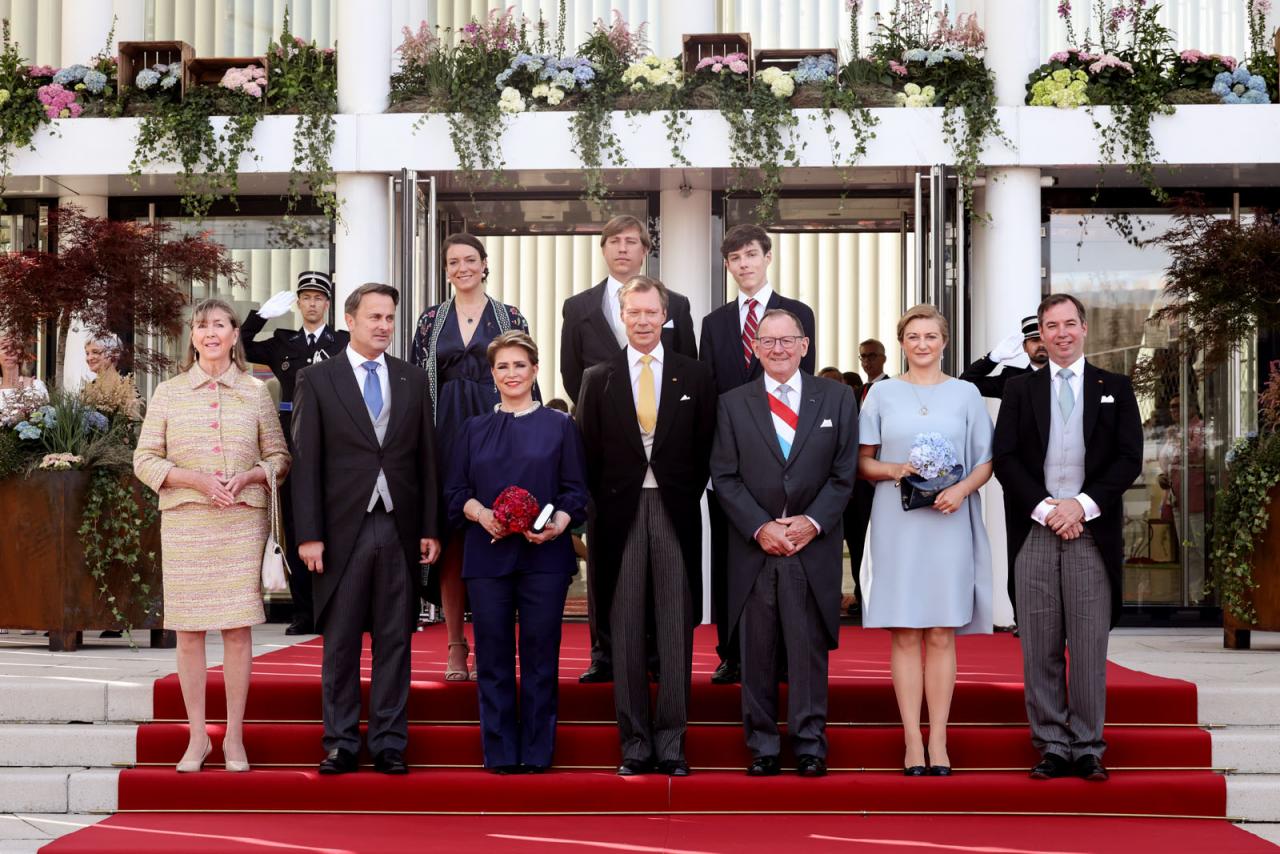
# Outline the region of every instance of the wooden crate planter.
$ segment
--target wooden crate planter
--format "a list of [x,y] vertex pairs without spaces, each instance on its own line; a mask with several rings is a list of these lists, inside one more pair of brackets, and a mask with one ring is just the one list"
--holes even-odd
[[684,34],[683,39],[683,48],[682,52],[683,70],[686,75],[694,73],[699,61],[710,56],[722,56],[739,52],[745,54],[750,65],[752,58],[750,33],[721,34]]
[[[91,474],[85,471],[34,472],[29,478],[11,477],[0,480],[0,518],[11,520],[13,528],[0,539],[0,628],[49,630],[49,648],[54,651],[76,651],[85,629],[120,629],[86,568],[79,535]],[[152,590],[147,602],[133,597],[132,587],[113,590],[120,608],[136,629],[151,630],[151,646],[173,647],[174,635],[163,631],[159,605],[163,598],[159,559],[154,566],[145,566],[139,571]],[[143,552],[160,552],[159,522],[142,534]]]
[[268,60],[264,55],[254,57],[227,57],[197,58],[184,65],[183,80],[184,93],[193,86],[218,86],[227,70],[234,68],[243,68],[247,66],[256,66],[268,70]]
[[1267,526],[1257,542],[1252,557],[1252,576],[1257,587],[1246,597],[1252,602],[1256,615],[1256,622],[1249,625],[1240,622],[1224,611],[1224,647],[1231,649],[1249,649],[1252,630],[1267,631],[1280,631],[1280,486],[1275,486],[1269,492],[1271,511]]
[[819,49],[757,49],[754,58],[754,73],[758,74],[766,68],[775,67],[783,71],[791,71],[798,67],[800,61],[806,57],[815,56],[829,55],[836,61],[838,69],[838,51],[834,48],[823,48]]
[[195,57],[195,49],[184,41],[121,41],[118,47],[118,77],[117,96],[122,97],[125,90],[133,87],[138,72],[159,63],[168,65],[179,61],[185,71],[179,81],[181,92],[185,92],[186,69]]

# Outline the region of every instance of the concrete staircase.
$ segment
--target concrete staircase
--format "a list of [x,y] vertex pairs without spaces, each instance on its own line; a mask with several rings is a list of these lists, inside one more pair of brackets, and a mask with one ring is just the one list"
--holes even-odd
[[1241,821],[1241,827],[1280,845],[1280,684],[1260,682],[1256,684],[1201,686],[1199,692],[1199,712],[1201,723],[1210,726],[1214,766],[1227,769],[1228,815]]

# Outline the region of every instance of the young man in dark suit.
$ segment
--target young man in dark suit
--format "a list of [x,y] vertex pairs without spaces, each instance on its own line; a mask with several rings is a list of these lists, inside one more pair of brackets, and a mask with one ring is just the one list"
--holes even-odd
[[[609,277],[590,289],[563,302],[560,359],[561,377],[567,392],[574,401],[578,401],[585,371],[597,364],[613,359],[628,344],[622,322],[618,295],[623,285],[642,272],[645,259],[653,245],[647,227],[636,216],[616,216],[606,224],[601,234],[602,253],[609,269]],[[583,682],[608,682],[612,680],[612,656],[608,625],[598,618],[599,607],[595,591],[596,551],[593,544],[596,527],[593,513],[588,520],[587,544],[588,548],[587,575],[588,615],[592,646],[590,667],[579,679]],[[661,340],[665,349],[692,358],[698,357],[688,298],[669,290],[669,311],[661,332]]]
[[[599,620],[610,623],[613,652],[615,699],[623,760],[618,772],[622,777],[656,771],[677,777],[690,774],[684,751],[690,692],[693,628],[701,607],[701,531],[700,498],[709,473],[709,456],[714,433],[716,395],[709,370],[697,361],[665,349],[659,335],[666,316],[667,291],[659,281],[638,275],[621,292],[622,315],[629,345],[611,360],[587,370],[576,412],[587,453],[588,484],[595,503]],[[652,624],[661,671],[656,707],[651,715],[645,631]]]
[[352,342],[340,355],[304,370],[298,378],[293,419],[295,510],[299,555],[314,577],[317,625],[324,637],[322,679],[325,758],[318,768],[323,775],[355,772],[360,744],[361,693],[360,663],[363,632],[371,633],[373,654],[367,743],[378,772],[406,774],[407,706],[410,683],[410,641],[416,625],[421,582],[420,566],[438,558],[438,481],[432,410],[425,371],[385,354],[394,334],[398,292],[387,284],[368,283],[353,291],[344,307]]
[[775,309],[762,317],[755,342],[756,354],[764,364],[763,377],[720,396],[711,468],[715,490],[729,520],[729,616],[741,642],[743,725],[753,760],[746,773],[752,776],[771,776],[780,773],[780,739],[777,720],[779,639],[783,642],[788,671],[787,730],[801,776],[815,777],[825,775],[828,653],[838,645],[843,546],[842,515],[852,490],[858,449],[857,409],[852,390],[846,385],[803,373],[798,367],[809,345],[798,319],[788,311]]
[[[299,274],[295,292],[284,291],[271,297],[257,310],[250,312],[242,324],[241,337],[248,361],[269,366],[280,385],[279,417],[287,441],[291,441],[291,415],[296,377],[304,367],[336,355],[349,343],[349,333],[344,330],[334,330],[327,323],[333,292],[331,278],[326,272],[308,271]],[[284,633],[291,635],[314,634],[312,590],[310,575],[291,548],[286,553],[294,618]],[[269,320],[288,313],[296,302],[304,322],[300,329],[277,329],[267,340],[254,341]],[[287,478],[279,490],[286,543],[296,542],[293,521],[291,480]]]
[[1129,379],[1088,364],[1083,354],[1088,330],[1084,305],[1070,294],[1055,294],[1045,298],[1038,311],[1040,333],[1051,359],[1047,369],[1012,378],[1006,385],[993,440],[993,463],[1011,511],[1006,521],[1017,549],[1014,565],[1024,667],[1025,702],[1033,744],[1043,758],[1030,772],[1034,780],[1075,775],[1094,782],[1108,779],[1102,760],[1108,636],[1120,613],[1122,602],[1124,494],[1142,471],[1143,434],[1137,402]]
[[[708,314],[703,320],[698,357],[712,372],[717,393],[723,394],[760,377],[764,370],[754,351],[754,339],[760,319],[771,309],[785,309],[799,318],[811,346],[800,361],[800,369],[812,375],[816,364],[814,312],[802,302],[782,296],[773,290],[766,276],[772,260],[772,243],[767,231],[753,223],[730,228],[720,245],[726,271],[732,276],[738,288],[738,297]],[[731,637],[727,610],[728,585],[727,578],[728,522],[713,488],[707,491],[711,539],[711,570],[710,575],[712,614],[717,630],[717,652],[721,660],[710,681],[719,684],[737,683],[740,678],[740,658],[736,640]]]

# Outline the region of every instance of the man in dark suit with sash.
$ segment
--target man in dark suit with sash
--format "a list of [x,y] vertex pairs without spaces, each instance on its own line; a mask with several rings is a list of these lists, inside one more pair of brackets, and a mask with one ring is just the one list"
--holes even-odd
[[1088,327],[1084,305],[1070,294],[1053,294],[1043,300],[1038,311],[1040,334],[1048,349],[1050,363],[1045,369],[1010,379],[1005,388],[993,442],[993,466],[1005,492],[1011,541],[1018,545],[1014,565],[1024,668],[1025,702],[1033,744],[1043,758],[1030,772],[1034,780],[1075,775],[1091,781],[1107,780],[1108,773],[1102,762],[1108,635],[1119,616],[1122,602],[1124,495],[1142,469],[1143,434],[1136,398],[1128,378],[1095,367],[1083,357]]
[[[560,372],[566,391],[574,401],[578,401],[585,371],[594,365],[613,359],[628,343],[622,322],[618,295],[623,285],[642,272],[645,258],[653,246],[647,227],[636,216],[616,216],[606,224],[601,235],[602,253],[610,272],[606,279],[590,289],[567,299],[563,304],[560,358]],[[599,619],[599,603],[596,597],[596,550],[593,545],[596,526],[593,513],[589,516],[587,537],[588,553],[587,571],[588,615],[592,646],[590,667],[579,679],[583,682],[607,682],[612,680],[612,656],[608,625]],[[668,290],[669,310],[660,335],[664,349],[692,358],[698,357],[688,298]]]
[[715,490],[729,520],[729,616],[741,642],[743,721],[747,744],[754,758],[746,773],[754,777],[779,774],[780,739],[777,721],[779,640],[784,644],[788,671],[788,732],[801,776],[825,775],[828,653],[838,645],[843,550],[841,517],[851,494],[858,450],[857,409],[852,390],[846,385],[803,373],[798,367],[809,346],[798,317],[777,308],[763,315],[755,341],[756,356],[765,364],[763,377],[720,396],[711,469]]
[[[721,252],[727,272],[733,277],[738,289],[738,298],[712,311],[703,319],[698,358],[711,369],[718,395],[760,378],[764,370],[754,351],[754,339],[760,319],[771,309],[785,309],[798,316],[810,343],[808,351],[800,360],[800,369],[811,375],[815,367],[815,324],[813,311],[802,302],[782,296],[773,290],[766,277],[772,260],[772,243],[767,231],[753,223],[730,228],[721,243]],[[731,637],[728,611],[728,522],[713,489],[707,491],[711,543],[711,566],[710,577],[712,616],[717,628],[717,652],[721,660],[710,681],[719,684],[737,683],[740,677],[740,657],[735,637]]]
[[371,283],[354,290],[344,306],[352,343],[338,356],[308,368],[298,376],[293,420],[295,511],[300,557],[314,576],[316,622],[324,637],[322,677],[325,758],[320,765],[322,775],[355,772],[360,742],[360,662],[363,632],[371,632],[373,655],[367,744],[378,772],[406,774],[407,710],[410,681],[410,641],[416,625],[421,579],[420,563],[431,564],[438,556],[438,481],[432,410],[424,371],[384,354],[393,337],[398,294],[390,285]]
[[[331,277],[325,272],[309,271],[299,274],[295,292],[284,291],[271,297],[257,310],[250,312],[242,324],[241,337],[248,361],[268,366],[280,385],[279,417],[286,440],[291,442],[291,415],[296,378],[303,368],[338,354],[349,342],[349,333],[344,330],[333,330],[327,323],[333,293]],[[291,598],[293,603],[293,619],[285,631],[288,636],[314,633],[313,604],[311,578],[292,547],[286,550]],[[269,320],[289,312],[296,302],[304,319],[300,329],[278,329],[266,340],[254,341]],[[293,520],[291,480],[287,478],[280,488],[281,511],[283,516],[285,543],[296,543]]]

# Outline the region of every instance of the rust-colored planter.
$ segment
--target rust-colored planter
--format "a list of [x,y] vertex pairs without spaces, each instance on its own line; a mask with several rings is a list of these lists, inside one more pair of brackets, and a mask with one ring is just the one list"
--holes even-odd
[[1252,559],[1252,575],[1256,588],[1245,597],[1253,604],[1257,619],[1255,623],[1247,625],[1238,621],[1224,611],[1224,647],[1232,649],[1249,649],[1252,630],[1267,631],[1280,631],[1280,486],[1274,486],[1269,493],[1271,510],[1268,524],[1255,546]]
[[[0,481],[0,519],[5,519],[10,529],[0,540],[0,628],[49,630],[49,648],[54,651],[76,651],[82,639],[84,629],[120,629],[85,566],[83,551],[79,536],[91,475],[85,471],[39,471],[26,478],[14,476]],[[152,646],[173,647],[173,634],[162,632],[162,592],[159,561],[139,569],[152,591],[145,601],[135,597],[135,585],[129,582],[126,569],[108,575],[118,606],[136,629],[150,629]],[[160,552],[159,522],[142,534],[143,552]]]

